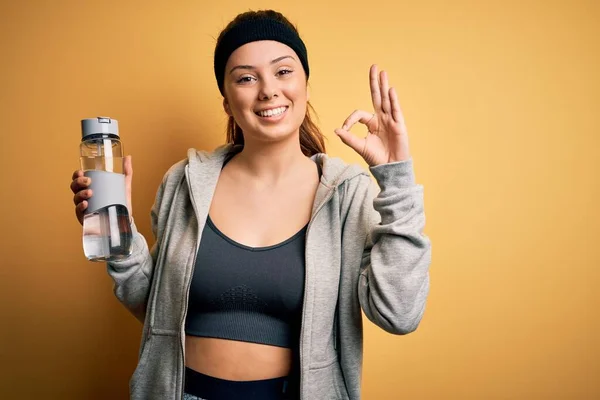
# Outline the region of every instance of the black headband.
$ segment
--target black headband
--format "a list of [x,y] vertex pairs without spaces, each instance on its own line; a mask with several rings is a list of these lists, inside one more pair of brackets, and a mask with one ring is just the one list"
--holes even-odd
[[220,92],[224,95],[223,85],[224,86],[225,67],[229,57],[235,50],[245,44],[256,41],[265,40],[272,40],[277,41],[286,45],[293,49],[299,57],[307,77],[309,76],[309,70],[307,52],[305,45],[297,33],[285,24],[271,18],[260,17],[240,22],[224,34],[215,50],[214,57],[214,70]]

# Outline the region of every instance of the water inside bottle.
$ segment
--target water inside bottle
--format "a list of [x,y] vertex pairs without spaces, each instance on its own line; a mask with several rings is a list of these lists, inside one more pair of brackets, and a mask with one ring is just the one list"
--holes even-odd
[[84,253],[88,260],[93,261],[115,261],[128,257],[131,253],[131,247],[133,239],[127,207],[123,205],[111,205],[103,208],[84,216],[83,225],[83,243]]
[[109,156],[92,154],[87,156],[81,156],[80,159],[81,169],[85,171],[88,170],[99,170],[118,173],[124,173],[123,168],[123,157],[115,156]]

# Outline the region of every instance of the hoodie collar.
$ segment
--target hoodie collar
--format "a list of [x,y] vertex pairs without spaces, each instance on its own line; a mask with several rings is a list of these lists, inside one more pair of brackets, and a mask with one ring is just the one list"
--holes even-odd
[[[227,156],[233,153],[237,153],[242,150],[243,146],[239,145],[225,144],[218,147],[211,152],[201,151],[192,148],[188,150],[188,157],[189,173],[192,178],[188,177],[191,188],[194,194],[206,193],[207,188],[209,193],[213,193],[224,162]],[[331,157],[324,153],[318,153],[309,158],[319,165],[322,172],[319,186],[315,198],[313,210],[316,210],[322,203],[327,201],[334,190],[346,181],[360,175],[368,175],[367,171],[358,165],[354,164],[347,164],[339,158]]]
[[[324,153],[319,153],[309,157],[320,166],[322,172],[321,181],[324,185],[331,187],[337,187],[345,181],[363,174],[368,175],[365,169],[355,164],[347,164],[339,158],[335,157],[330,157]],[[192,148],[188,152],[188,160],[190,164],[195,164],[200,163],[205,164],[204,167],[222,168],[225,158],[232,153],[234,154],[240,152],[244,147],[240,145],[225,144],[218,147],[211,152],[200,151]]]

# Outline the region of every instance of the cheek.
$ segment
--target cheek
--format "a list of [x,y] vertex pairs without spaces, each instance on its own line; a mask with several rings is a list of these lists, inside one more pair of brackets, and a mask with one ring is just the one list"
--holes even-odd
[[305,89],[304,90],[304,91],[299,92],[297,98],[295,99],[295,103],[296,113],[301,124],[306,114],[308,98]]
[[307,87],[306,83],[302,80],[295,80],[295,81],[289,83],[288,90],[291,96],[295,97],[294,98],[306,101],[307,95]]
[[229,100],[229,108],[231,113],[233,117],[237,119],[241,117],[246,113],[251,111],[252,103],[250,99],[245,96],[245,93],[231,93],[228,98]]
[[306,84],[303,82],[297,82],[290,85],[287,89],[286,97],[293,101],[296,109],[300,111],[301,110],[305,111],[308,98]]
[[297,117],[300,121],[300,123],[303,121],[306,114],[307,108],[307,102],[305,98],[301,101],[296,103],[296,107],[295,105]]

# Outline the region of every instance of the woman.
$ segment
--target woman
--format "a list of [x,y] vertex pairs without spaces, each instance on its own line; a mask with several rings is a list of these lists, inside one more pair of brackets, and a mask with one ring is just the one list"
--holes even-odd
[[[135,237],[133,254],[129,258],[107,264],[119,300],[144,324],[139,362],[130,384],[132,399],[359,399],[362,358],[362,310],[372,322],[391,333],[405,334],[415,330],[422,317],[429,288],[430,241],[424,234],[423,187],[415,183],[406,130],[395,90],[389,88],[387,75],[371,66],[370,81],[374,113],[355,110],[335,133],[366,160],[381,190],[374,201],[373,183],[367,171],[326,156],[322,135],[310,119],[307,86],[309,70],[306,48],[292,24],[276,11],[240,13],[220,34],[215,51],[215,73],[229,119],[227,144],[210,153],[189,149],[187,158],[172,166],[164,177],[151,212],[153,233],[157,241],[151,250],[132,222]],[[80,223],[91,194],[81,171],[75,171],[71,187],[75,195],[76,213]],[[370,130],[366,138],[356,138],[348,130],[359,121]],[[131,206],[131,158],[125,160],[129,210]]]

